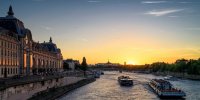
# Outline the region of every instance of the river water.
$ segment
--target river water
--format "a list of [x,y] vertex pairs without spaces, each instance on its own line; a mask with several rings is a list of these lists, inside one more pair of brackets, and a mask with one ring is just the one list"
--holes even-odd
[[[124,72],[122,73],[116,72],[112,71],[114,72],[104,72],[105,74],[101,76],[102,77],[96,80],[96,81],[92,83],[77,89],[58,99],[61,100],[160,100],[150,87],[146,84],[148,83],[150,79],[159,78],[164,78],[161,76],[156,76],[149,74],[129,73]],[[186,92],[186,100],[200,100],[200,81],[196,81],[179,79],[175,81],[170,81],[174,86],[181,89]],[[134,79],[134,86],[130,87],[124,87],[120,86],[117,80],[117,77],[121,75],[128,75],[132,78]]]

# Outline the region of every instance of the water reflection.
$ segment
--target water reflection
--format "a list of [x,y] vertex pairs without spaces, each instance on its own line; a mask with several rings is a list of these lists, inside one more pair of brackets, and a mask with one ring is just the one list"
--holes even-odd
[[[62,100],[160,100],[150,87],[147,84],[147,83],[150,79],[157,78],[164,78],[160,76],[156,76],[147,74],[129,73],[109,72],[105,72],[105,75],[101,76],[101,78],[99,79],[97,79],[97,81],[82,87],[71,92],[59,99]],[[189,100],[200,100],[200,82],[198,81],[184,80],[180,80],[180,79],[176,81],[171,81],[172,84],[176,87],[180,88],[185,91],[187,95],[186,99]],[[117,77],[124,74],[127,75],[128,75],[134,79],[134,86],[130,87],[124,87],[119,85],[117,81]]]

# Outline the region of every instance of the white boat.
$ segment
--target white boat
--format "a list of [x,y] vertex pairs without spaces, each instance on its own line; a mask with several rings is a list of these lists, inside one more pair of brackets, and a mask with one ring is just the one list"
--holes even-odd
[[172,84],[169,82],[165,80],[161,79],[152,79],[149,83],[149,85],[155,92],[158,96],[162,98],[165,97],[166,97],[181,98],[186,96],[185,92],[182,91],[182,90],[174,88]]

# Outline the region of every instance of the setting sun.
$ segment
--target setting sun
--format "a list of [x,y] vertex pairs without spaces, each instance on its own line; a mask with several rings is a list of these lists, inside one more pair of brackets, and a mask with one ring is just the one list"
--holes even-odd
[[136,63],[134,61],[130,60],[126,63],[129,65],[135,65]]

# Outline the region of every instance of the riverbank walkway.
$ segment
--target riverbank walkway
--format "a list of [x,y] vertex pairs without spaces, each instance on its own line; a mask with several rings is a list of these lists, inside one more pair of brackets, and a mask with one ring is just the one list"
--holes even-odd
[[26,84],[37,82],[49,80],[54,79],[65,77],[76,77],[83,76],[83,72],[79,71],[64,71],[66,72],[57,73],[46,75],[34,75],[19,77],[15,77],[0,79],[0,91],[10,87],[21,85]]

